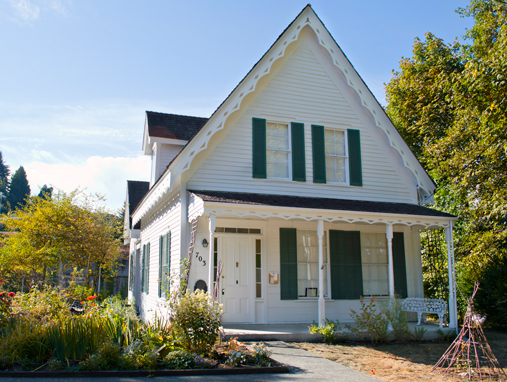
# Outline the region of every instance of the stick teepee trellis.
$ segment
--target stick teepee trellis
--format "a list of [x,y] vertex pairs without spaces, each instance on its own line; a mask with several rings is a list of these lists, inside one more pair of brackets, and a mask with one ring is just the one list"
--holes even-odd
[[485,378],[494,378],[497,380],[507,380],[507,376],[494,355],[483,331],[481,325],[486,318],[474,313],[473,301],[479,287],[479,283],[475,281],[473,295],[466,300],[468,305],[462,329],[457,337],[444,354],[431,370],[432,372],[440,366],[445,374],[451,370],[457,371],[461,377],[467,377],[469,381],[476,377],[481,380]]

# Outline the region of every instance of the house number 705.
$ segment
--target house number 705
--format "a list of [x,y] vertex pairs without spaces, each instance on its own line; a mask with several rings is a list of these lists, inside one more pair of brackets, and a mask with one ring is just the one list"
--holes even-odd
[[196,257],[198,261],[202,263],[203,266],[206,266],[206,260],[203,259],[202,256],[199,255],[199,252],[196,252]]

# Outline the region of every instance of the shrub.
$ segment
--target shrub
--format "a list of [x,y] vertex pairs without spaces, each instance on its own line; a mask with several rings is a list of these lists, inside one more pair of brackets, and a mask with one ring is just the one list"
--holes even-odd
[[331,344],[346,340],[346,336],[340,334],[336,332],[339,327],[339,320],[333,321],[326,318],[323,324],[318,325],[314,322],[309,328],[309,333],[313,334],[317,333],[322,335],[325,343]]
[[195,355],[183,350],[177,350],[172,352],[171,352],[165,357],[164,362],[167,368],[172,369],[189,369],[194,367],[195,363]]
[[263,343],[258,343],[253,346],[253,355],[256,359],[256,363],[262,366],[266,366],[271,362],[270,357],[272,353],[267,346]]
[[221,305],[212,301],[211,296],[200,290],[191,293],[187,293],[181,296],[170,304],[170,318],[176,338],[182,345],[185,350],[191,353],[204,354],[209,352],[219,337],[219,332],[221,324],[221,318],[222,312]]
[[353,332],[359,334],[366,334],[370,339],[372,343],[381,343],[387,341],[388,331],[388,320],[384,311],[376,313],[375,297],[371,298],[370,302],[366,304],[362,296],[360,300],[362,312],[358,313],[351,309],[351,313],[350,315],[353,319],[356,325],[354,328],[347,324],[347,328]]
[[70,307],[67,301],[65,294],[55,287],[46,286],[46,288],[42,291],[36,288],[25,294],[19,294],[14,297],[14,307],[16,312],[25,316],[30,316],[38,320],[46,321],[63,316],[70,316]]
[[396,340],[405,341],[410,340],[412,337],[408,325],[408,321],[405,312],[402,311],[401,307],[401,303],[402,299],[398,296],[395,297],[388,300],[383,301],[382,307],[388,320],[391,325],[393,329],[393,335]]
[[120,348],[118,345],[110,341],[106,341],[99,347],[97,353],[92,355],[80,364],[82,370],[105,370],[118,369],[121,361]]

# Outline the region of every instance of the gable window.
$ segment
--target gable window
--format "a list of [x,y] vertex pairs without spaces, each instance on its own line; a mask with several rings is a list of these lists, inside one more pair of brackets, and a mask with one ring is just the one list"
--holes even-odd
[[312,148],[313,170],[313,182],[318,183],[347,184],[353,186],[362,186],[362,167],[360,137],[360,131],[355,129],[342,130],[326,128],[324,126],[312,125]]
[[270,178],[290,179],[290,149],[289,128],[289,124],[266,122],[266,132],[267,142],[266,149],[267,171],[267,177]]
[[346,137],[346,132],[341,130],[329,129],[325,129],[325,150],[326,178],[329,183],[348,183],[347,174],[347,160]]

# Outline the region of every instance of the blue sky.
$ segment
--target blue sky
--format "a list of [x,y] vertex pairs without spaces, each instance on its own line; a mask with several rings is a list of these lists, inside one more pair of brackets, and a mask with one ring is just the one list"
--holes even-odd
[[[213,1],[180,1],[158,0],[143,1],[55,0],[2,0],[0,4],[0,152],[13,173],[21,164],[26,169],[33,194],[37,194],[43,183],[68,191],[79,187],[106,195],[108,207],[116,209],[123,205],[127,179],[149,180],[149,158],[143,156],[141,149],[145,110],[208,117],[245,75],[307,3],[299,0]],[[467,5],[468,1],[448,0],[410,1],[406,0],[360,1],[316,0],[311,5],[382,105],[385,104],[384,84],[390,81],[392,69],[398,69],[400,57],[410,57],[414,39],[430,32],[448,42],[462,36],[473,20],[460,18],[453,10]]]

